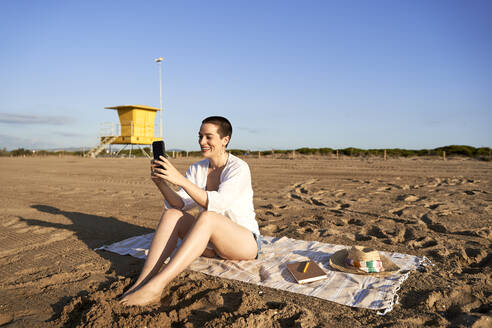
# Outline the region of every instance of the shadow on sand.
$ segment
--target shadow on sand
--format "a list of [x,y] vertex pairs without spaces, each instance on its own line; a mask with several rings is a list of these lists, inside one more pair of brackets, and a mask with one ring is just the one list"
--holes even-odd
[[52,206],[46,205],[32,205],[31,207],[41,212],[57,215],[63,215],[73,223],[69,224],[55,223],[32,219],[21,219],[27,224],[74,231],[79,240],[85,243],[88,247],[92,249],[131,237],[149,233],[155,230],[129,223],[121,221],[113,217],[100,216],[78,212],[64,211]]
[[[54,215],[62,215],[71,221],[71,224],[55,223],[34,219],[30,219],[19,217],[19,219],[29,225],[59,229],[71,230],[79,240],[86,244],[89,249],[93,249],[101,246],[106,245],[132,237],[149,233],[155,230],[121,221],[113,217],[100,216],[78,212],[64,211],[58,208],[47,205],[37,204],[30,206],[38,211]],[[135,274],[135,270],[139,271],[144,261],[128,256],[124,256],[109,252],[103,251],[97,251],[98,255],[110,262],[110,267],[106,273],[118,276],[126,276]],[[64,297],[52,306],[55,312],[55,316],[48,321],[50,321],[56,318],[62,309],[73,297]],[[99,288],[109,284],[115,279],[108,277],[109,281],[103,282]],[[76,296],[86,295],[89,291],[82,291]],[[138,268],[135,267],[136,263]]]

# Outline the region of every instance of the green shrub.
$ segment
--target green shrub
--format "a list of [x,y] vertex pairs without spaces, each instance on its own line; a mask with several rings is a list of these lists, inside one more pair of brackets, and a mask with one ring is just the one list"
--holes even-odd
[[18,149],[13,150],[9,153],[13,156],[27,156],[32,155],[32,151],[31,151],[27,149],[22,148],[18,148]]
[[491,155],[491,148],[489,147],[480,147],[482,148],[477,148],[475,151],[475,156],[480,157],[490,157]]
[[333,150],[332,148],[328,148],[324,147],[326,148],[319,148],[319,153],[322,155],[326,155],[333,154]]
[[250,152],[245,150],[239,149],[232,149],[228,151],[230,152],[230,153],[236,156],[246,155],[244,154],[248,153]]
[[470,146],[455,145],[451,145],[449,146],[441,147],[434,149],[437,151],[441,153],[441,155],[444,150],[446,153],[446,155],[459,155],[469,157],[473,157],[476,149],[475,148]]
[[318,151],[318,149],[304,147],[302,148],[296,149],[295,151],[301,154],[306,155],[316,154]]
[[344,155],[349,156],[360,156],[364,151],[361,149],[356,148],[352,147],[347,147],[349,148],[341,149],[341,153]]

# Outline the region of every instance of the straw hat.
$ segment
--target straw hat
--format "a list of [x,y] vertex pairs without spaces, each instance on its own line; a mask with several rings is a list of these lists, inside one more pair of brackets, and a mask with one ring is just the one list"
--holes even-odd
[[330,264],[333,268],[344,272],[367,275],[384,276],[392,274],[399,270],[400,268],[388,258],[371,248],[362,246],[353,246],[349,249],[343,249],[334,253],[330,258]]

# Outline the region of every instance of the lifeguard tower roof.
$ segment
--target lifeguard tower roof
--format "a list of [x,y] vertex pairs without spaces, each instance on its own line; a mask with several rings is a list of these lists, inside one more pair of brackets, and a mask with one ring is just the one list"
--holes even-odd
[[160,111],[160,108],[158,108],[142,105],[119,105],[121,106],[117,106],[105,107],[105,109],[114,109],[118,110],[123,109],[121,110],[130,109],[140,109],[147,110]]

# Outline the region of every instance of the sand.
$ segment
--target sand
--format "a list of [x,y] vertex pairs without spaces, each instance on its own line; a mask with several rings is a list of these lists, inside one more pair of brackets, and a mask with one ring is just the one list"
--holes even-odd
[[[491,279],[492,219],[492,163],[458,158],[445,161],[434,159],[336,159],[299,157],[295,159],[250,158],[257,217],[262,234],[348,245],[369,245],[381,250],[394,251],[427,257],[435,264],[412,274],[399,291],[400,303],[386,316],[377,315],[375,311],[353,308],[309,297],[185,271],[166,287],[159,304],[140,308],[124,308],[115,300],[136,278],[144,261],[130,257],[94,250],[93,248],[152,231],[157,223],[162,209],[161,196],[149,178],[148,159],[22,158],[0,158],[0,324],[12,327],[108,327],[165,327],[313,327],[462,326],[485,327],[491,325],[492,283]],[[182,173],[197,158],[173,160]]]

